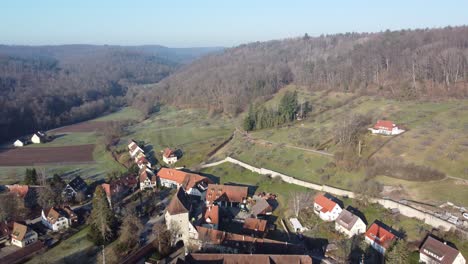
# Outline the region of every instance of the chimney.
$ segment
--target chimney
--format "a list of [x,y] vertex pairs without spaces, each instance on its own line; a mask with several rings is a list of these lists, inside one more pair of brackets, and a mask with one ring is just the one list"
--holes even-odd
[[444,245],[447,245],[447,243],[448,242],[444,241]]

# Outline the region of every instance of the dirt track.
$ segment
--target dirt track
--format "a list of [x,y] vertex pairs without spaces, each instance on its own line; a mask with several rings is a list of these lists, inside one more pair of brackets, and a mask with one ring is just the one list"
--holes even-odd
[[93,162],[93,156],[94,144],[89,144],[87,145],[57,147],[44,147],[24,148],[4,149],[0,149],[0,166],[27,166],[36,164],[53,163],[80,163]]

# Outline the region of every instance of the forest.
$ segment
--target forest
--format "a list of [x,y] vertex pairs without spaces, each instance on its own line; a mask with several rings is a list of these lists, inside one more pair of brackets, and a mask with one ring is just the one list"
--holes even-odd
[[[217,50],[216,48],[172,49],[159,46],[126,47],[112,46],[71,45],[59,46],[40,46],[36,47],[22,46],[0,46],[0,142],[30,133],[37,130],[44,130],[89,119],[131,103],[126,96],[128,88],[140,84],[155,83],[172,73],[183,64],[207,53]],[[139,106],[145,107],[144,103]]]
[[176,73],[162,80],[144,93],[155,94],[165,102],[181,107],[204,107],[215,113],[219,111],[233,116],[247,110],[249,105],[260,98],[267,98],[284,86],[291,83],[302,85],[311,90],[321,90],[326,89],[343,92],[352,92],[364,95],[376,95],[401,100],[437,100],[451,98],[465,98],[468,94],[468,26],[431,29],[389,31],[374,33],[349,33],[311,37],[306,34],[302,37],[264,42],[255,42],[227,49],[222,53],[209,55],[186,66]]

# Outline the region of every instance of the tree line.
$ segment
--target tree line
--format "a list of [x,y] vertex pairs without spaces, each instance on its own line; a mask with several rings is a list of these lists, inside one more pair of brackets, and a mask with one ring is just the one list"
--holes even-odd
[[114,111],[120,107],[130,104],[133,98],[126,98],[128,88],[136,84],[154,83],[169,75],[177,68],[178,64],[153,55],[123,48],[87,47],[62,46],[52,47],[30,47],[0,46],[0,142],[30,133],[39,130],[45,130],[90,119],[107,112]]
[[465,98],[468,94],[468,26],[431,29],[389,31],[374,33],[349,33],[311,37],[307,36],[289,39],[250,43],[229,49],[220,54],[209,55],[185,67],[152,87],[152,91],[165,102],[182,107],[205,107],[212,111],[235,115],[247,109],[257,98],[271,95],[287,84],[293,83],[307,87],[311,90],[325,89],[343,92],[353,92],[402,100],[426,99],[430,100],[454,97]]

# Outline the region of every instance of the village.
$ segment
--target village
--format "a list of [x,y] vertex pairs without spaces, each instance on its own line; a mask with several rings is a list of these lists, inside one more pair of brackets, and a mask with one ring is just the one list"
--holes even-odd
[[[233,182],[221,184],[215,176],[186,170],[177,166],[183,150],[167,148],[160,151],[162,159],[161,165],[155,165],[156,161],[147,154],[145,144],[132,139],[125,148],[138,169],[100,182],[89,184],[77,176],[66,184],[56,175],[53,180],[61,203],[50,207],[41,207],[37,200],[42,186],[17,184],[4,186],[4,191],[20,199],[30,211],[23,219],[6,220],[0,223],[1,263],[20,263],[46,251],[79,230],[96,210],[96,198],[101,192],[106,198],[107,206],[114,215],[123,218],[136,213],[145,226],[135,234],[136,250],[119,263],[134,263],[144,261],[148,263],[211,263],[217,261],[228,263],[269,263],[269,258],[275,263],[341,263],[351,259],[359,264],[377,260],[383,261],[388,254],[404,254],[396,250],[406,246],[405,230],[396,230],[387,224],[384,217],[369,224],[361,209],[344,205],[343,200],[350,197],[341,197],[325,192],[320,192],[313,196],[303,193],[290,197],[292,205],[280,204],[279,194],[265,191],[258,192],[254,186]],[[310,210],[321,222],[334,223],[334,233],[343,240],[360,241],[370,249],[371,253],[360,251],[350,252],[343,257],[343,245],[332,241],[324,243],[311,243],[311,238],[306,238],[306,232],[310,227],[294,215],[287,219],[278,219],[275,211],[280,205],[297,211]],[[419,263],[467,263],[464,257],[451,242],[428,232],[419,247]],[[399,135],[405,131],[390,121],[379,120],[374,127],[370,128],[371,133],[387,136]],[[14,147],[21,147],[30,141],[36,144],[50,139],[44,132],[38,132],[29,139],[19,139],[14,143]],[[151,258],[157,248],[158,258]]]

